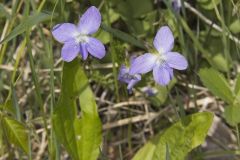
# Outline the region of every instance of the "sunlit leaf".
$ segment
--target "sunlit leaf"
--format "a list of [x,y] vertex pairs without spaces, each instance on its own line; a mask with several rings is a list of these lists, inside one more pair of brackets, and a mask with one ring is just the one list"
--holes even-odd
[[5,135],[7,136],[7,140],[11,143],[21,148],[27,153],[29,152],[29,146],[28,131],[26,127],[21,123],[14,119],[6,116],[2,118],[2,127],[4,134]]
[[238,74],[235,86],[234,90],[235,94],[236,94],[235,99],[233,103],[234,106],[238,106],[239,108],[240,102],[240,74]]
[[12,114],[13,115],[17,114],[16,113],[16,111],[13,105],[13,103],[12,99],[8,100],[7,100],[3,106],[3,109],[8,112]]
[[79,85],[80,91],[79,97],[81,112],[82,112],[80,129],[80,133],[78,137],[78,144],[80,151],[80,159],[83,160],[96,160],[99,154],[99,149],[101,142],[102,139],[101,134],[102,129],[101,128],[101,122],[98,116],[97,106],[95,100],[95,98],[93,94],[89,85],[88,80],[81,66],[77,65],[76,66],[78,67],[79,75],[78,81],[80,86]]
[[70,155],[75,159],[79,159],[79,156],[77,144],[77,137],[74,123],[77,117],[76,110],[76,102],[77,94],[78,96],[80,90],[79,87],[79,80],[78,82],[80,76],[79,72],[78,65],[77,66],[78,61],[74,61],[71,63],[64,63],[62,79],[61,94],[60,98],[57,104],[54,109],[54,115],[53,119],[55,132],[58,140],[62,143]]
[[240,115],[239,117],[240,110],[240,106],[238,105],[234,106],[230,106],[226,107],[224,112],[224,116],[226,120],[230,125],[235,126],[239,123],[240,123]]
[[238,19],[236,20],[230,24],[229,28],[231,32],[236,33],[234,34],[240,33],[240,20]]
[[233,103],[234,99],[234,97],[231,89],[229,85],[223,75],[221,74],[217,71],[211,68],[204,68],[206,69],[201,69],[199,73],[201,80],[206,87],[214,94],[225,101],[230,104]]
[[212,57],[213,64],[212,64],[214,68],[218,69],[219,71],[228,72],[229,70],[228,62],[227,62],[226,58],[223,58],[225,57],[221,54],[217,54]]
[[152,158],[154,154],[156,147],[157,143],[154,142],[157,142],[159,140],[159,136],[157,136],[155,137],[147,143],[137,152],[132,160],[152,160]]
[[[108,21],[112,24],[113,23],[119,19],[120,17],[119,13],[118,13],[113,9],[110,8],[110,9],[105,12],[109,12],[105,14],[103,14],[103,21],[106,23],[108,23]],[[109,15],[111,16],[108,16]]]
[[240,90],[240,75],[239,73],[237,77],[236,80],[237,78],[235,85],[234,92],[237,94]]
[[203,143],[209,129],[212,123],[213,118],[213,114],[208,112],[203,112],[188,116],[184,118],[180,121],[174,124],[169,128],[164,131],[165,132],[160,133],[147,143],[144,147],[140,149],[134,157],[133,160],[164,160],[168,159],[179,160],[183,160],[190,151],[198,146]]
[[[99,148],[101,141],[101,123],[98,114],[94,96],[89,86],[87,78],[82,67],[81,67],[79,59],[77,59],[69,63],[64,63],[62,81],[61,95],[58,103],[55,108],[54,117],[53,119],[55,132],[58,140],[61,142],[73,159],[88,160],[93,160],[97,159],[99,152]],[[76,107],[77,98],[79,98],[81,110],[81,115],[80,120],[77,116]]]
[[74,100],[68,100],[67,98],[63,97],[61,97],[59,101],[55,107],[54,111],[53,124],[57,139],[60,143],[64,145],[64,147],[72,157],[74,159],[79,159],[78,153],[77,142],[77,138],[75,134],[75,131],[74,122],[76,118],[76,105],[74,102]]

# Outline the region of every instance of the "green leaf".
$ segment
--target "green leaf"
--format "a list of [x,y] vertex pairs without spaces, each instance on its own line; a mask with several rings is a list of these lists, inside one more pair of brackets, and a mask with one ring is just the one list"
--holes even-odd
[[[115,9],[109,8],[110,9],[105,12],[109,12],[102,15],[103,17],[103,22],[106,23],[110,22],[110,24],[111,24],[117,21],[120,17],[119,13],[117,13]],[[109,13],[110,17],[108,15]]]
[[230,125],[235,126],[240,123],[240,115],[239,117],[240,110],[240,106],[238,105],[234,106],[230,106],[226,107],[224,112],[224,116],[226,120]]
[[145,49],[146,49],[143,42],[140,41],[134,37],[128,34],[117,29],[112,28],[107,26],[103,24],[101,26],[104,31],[105,29],[105,31],[110,33],[117,38],[123,41],[131,44],[140,48]]
[[49,20],[51,19],[51,15],[45,13],[41,13],[42,12],[38,13],[35,13],[31,16],[30,16],[27,18],[21,21],[21,23],[13,29],[13,31],[6,36],[0,43],[1,45],[1,43],[5,43],[9,41],[17,36],[30,28],[35,25],[39,24],[39,23],[44,21]]
[[235,34],[240,33],[240,20],[238,19],[236,20],[230,24],[229,28],[231,32]]
[[77,135],[78,141],[77,140],[79,151],[80,149],[80,159],[83,160],[96,160],[99,154],[101,142],[102,140],[101,131],[102,131],[100,119],[96,116],[95,117],[87,114],[82,117],[80,123],[77,123],[76,126],[78,126],[79,130]]
[[79,156],[77,144],[77,137],[74,122],[75,122],[77,117],[76,108],[76,99],[80,91],[79,86],[79,82],[80,78],[78,62],[76,59],[75,61],[74,61],[70,63],[64,63],[63,69],[62,82],[60,99],[54,109],[53,122],[54,128],[56,135],[57,138],[64,146],[73,159],[79,159]]
[[75,133],[75,129],[74,122],[76,119],[76,105],[74,100],[70,100],[64,97],[60,97],[60,99],[54,109],[53,122],[53,124],[56,136],[59,142],[64,145],[64,146],[67,151],[71,156],[74,159],[79,159],[78,153],[77,142],[77,137]]
[[0,109],[1,111],[4,107],[4,104],[0,104]]
[[173,78],[170,82],[167,87],[165,86],[163,86],[157,85],[156,89],[158,90],[157,94],[154,96],[148,96],[147,98],[151,101],[152,105],[157,106],[155,107],[159,107],[164,104],[168,97],[168,92],[173,88],[177,81],[176,78]]
[[[93,160],[97,159],[99,153],[99,149],[101,142],[101,124],[100,120],[98,116],[97,107],[94,96],[89,86],[87,78],[82,67],[81,67],[79,59],[75,59],[75,60],[69,63],[64,62],[62,81],[61,95],[58,103],[55,108],[53,120],[54,127],[57,139],[63,144],[66,149],[73,159],[88,160]],[[79,98],[81,110],[81,116],[80,120],[77,116],[77,112],[76,107],[77,98]]]
[[147,143],[136,153],[132,160],[153,160],[152,158],[156,149],[157,142],[159,141],[159,136],[157,136],[155,137]]
[[62,79],[62,84],[61,93],[64,98],[68,98],[66,99],[68,100],[76,100],[76,99],[80,93],[82,89],[82,80],[81,82],[82,76],[82,72],[79,59],[77,59],[69,63],[64,63]]
[[239,107],[240,103],[240,74],[238,74],[236,79],[237,79],[235,83],[235,85],[234,92],[236,96],[235,97],[235,101],[234,99],[233,105],[236,105],[234,106],[238,105]]
[[234,92],[237,94],[240,90],[240,73],[238,74],[236,80],[237,78],[235,85]]
[[5,16],[8,20],[11,16],[10,15],[5,8],[3,4],[0,3],[0,17],[4,17]]
[[217,6],[220,2],[220,0],[197,0],[201,7],[207,10],[211,10],[214,9],[215,4]]
[[166,160],[171,160],[171,158],[169,150],[168,144],[166,144]]
[[21,123],[14,119],[10,117],[5,116],[2,120],[2,124],[4,135],[8,136],[7,137],[7,140],[11,143],[21,148],[27,153],[29,153],[29,146],[28,131],[26,127]]
[[83,68],[78,65],[79,75],[79,79],[78,79],[80,86],[79,85],[80,91],[79,98],[81,111],[82,113],[80,129],[81,130],[80,135],[81,136],[79,142],[78,140],[78,144],[80,151],[80,159],[83,160],[96,160],[99,154],[100,146],[102,139],[101,133],[102,129],[101,126],[101,122],[98,115],[97,106],[95,100],[94,94],[93,94],[88,82],[88,80],[84,72]]
[[143,15],[147,13],[152,11],[153,10],[153,6],[152,1],[146,0],[141,0],[141,3],[139,3],[139,0],[128,0],[124,1],[120,0],[117,4],[117,11],[121,14],[125,16],[126,18],[130,18],[130,19],[134,18],[138,18]]
[[234,99],[234,96],[230,87],[226,80],[223,76],[222,74],[221,74],[217,71],[211,68],[204,68],[206,69],[201,69],[199,73],[200,78],[203,83],[211,92],[225,101],[230,104],[233,103]]
[[116,10],[120,15],[122,19],[127,25],[129,31],[135,35],[144,35],[146,32],[146,30],[144,30],[144,23],[143,23],[149,12],[153,11],[153,2],[148,0],[141,0],[141,3],[139,3],[139,0],[130,0],[122,1],[124,0],[119,0],[114,2],[118,3],[114,5],[116,5]]
[[133,160],[165,160],[167,159],[182,160],[186,157],[187,153],[198,146],[203,143],[209,129],[212,123],[213,118],[213,114],[208,112],[201,112],[185,117],[180,121],[174,124],[169,128],[162,133],[160,133],[147,143],[144,147],[140,149],[134,157]]
[[[228,72],[229,70],[228,63],[226,59],[227,58],[224,58],[223,54],[219,53],[217,54],[212,56],[212,60],[213,64],[212,62],[213,67],[219,70],[219,71]],[[217,47],[216,44],[215,46]]]
[[13,103],[12,99],[8,99],[10,100],[7,100],[3,106],[3,109],[8,112],[12,114],[12,115],[16,115],[16,111],[13,105]]
[[110,34],[107,32],[103,30],[100,30],[96,35],[95,37],[105,44],[109,43],[110,41]]
[[[3,127],[4,126],[0,125],[0,156],[4,151],[5,149],[5,145],[3,137]],[[2,115],[0,115],[0,123],[1,125],[2,119]],[[2,106],[4,106],[0,104],[0,110]]]

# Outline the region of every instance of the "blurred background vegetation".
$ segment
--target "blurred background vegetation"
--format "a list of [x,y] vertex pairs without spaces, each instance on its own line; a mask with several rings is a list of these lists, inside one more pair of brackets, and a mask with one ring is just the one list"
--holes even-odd
[[[50,159],[49,144],[50,135],[45,132],[46,127],[50,129],[52,110],[59,98],[63,62],[60,58],[61,45],[52,38],[51,31],[52,27],[59,23],[68,22],[77,24],[79,17],[88,7],[93,5],[99,8],[102,15],[102,22],[101,29],[94,35],[104,43],[107,49],[107,54],[101,61],[91,58],[87,61],[82,62],[96,99],[100,116],[103,126],[103,139],[99,159],[131,159],[136,153],[149,139],[181,118],[196,112],[209,111],[215,114],[214,121],[204,144],[194,150],[189,154],[188,159],[208,159],[227,160],[238,159],[240,143],[239,137],[240,105],[240,0],[182,0],[180,10],[174,10],[171,1],[157,0],[43,0],[0,0],[0,105],[0,116],[9,116],[9,122],[16,120],[16,128],[28,128],[28,140],[13,143],[31,143],[31,159]],[[187,58],[189,65],[188,70],[175,73],[175,77],[167,87],[163,87],[156,84],[151,80],[151,76],[143,75],[143,80],[137,85],[131,94],[127,92],[126,85],[117,81],[118,67],[127,61],[131,55],[140,55],[152,50],[152,41],[158,29],[164,25],[168,25],[174,33],[175,39],[175,46],[173,50],[181,53]],[[29,155],[25,154],[24,151],[5,138],[3,133],[0,129],[0,159],[29,159]],[[70,159],[67,153],[62,147],[59,155],[60,159]],[[145,91],[150,89],[154,94]]]

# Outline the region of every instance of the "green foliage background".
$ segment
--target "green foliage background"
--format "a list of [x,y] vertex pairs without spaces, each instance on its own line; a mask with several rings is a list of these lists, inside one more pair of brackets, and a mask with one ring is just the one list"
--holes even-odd
[[[153,160],[208,159],[215,158],[238,159],[240,143],[239,128],[240,92],[240,2],[236,0],[199,0],[193,1],[181,0],[181,7],[178,13],[172,6],[171,1],[163,0],[152,1],[148,0],[56,0],[14,0],[10,1],[4,0],[0,2],[0,127],[0,159],[78,159],[82,160],[109,159],[139,159]],[[167,24],[174,33],[175,41],[174,50],[184,55],[190,64],[186,71],[175,71],[175,77],[167,87],[157,85],[153,80],[151,73],[144,75],[131,94],[127,92],[126,85],[118,82],[118,71],[121,64],[129,64],[130,57],[154,51],[152,44],[153,39],[158,29]],[[91,5],[98,7],[102,16],[102,23],[100,29],[94,36],[102,41],[106,47],[108,53],[101,61],[90,57],[85,62],[79,57],[70,63],[61,62],[60,55],[62,45],[55,41],[51,34],[52,27],[59,23],[67,22],[77,24],[79,17]],[[215,118],[220,119],[220,123],[235,139],[226,145],[223,141],[225,134],[217,130]],[[143,90],[146,86],[154,90],[157,94],[150,96]],[[209,132],[210,127],[215,128],[215,132],[220,134],[220,139]],[[213,139],[220,148],[211,148],[209,139]]]

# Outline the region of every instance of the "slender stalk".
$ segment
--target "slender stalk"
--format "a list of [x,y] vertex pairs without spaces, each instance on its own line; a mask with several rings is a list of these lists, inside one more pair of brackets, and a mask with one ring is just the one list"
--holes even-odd
[[120,160],[123,160],[123,157],[121,144],[119,144],[119,148],[118,146],[119,150]]
[[29,141],[28,139],[29,143],[28,146],[29,144],[29,150],[28,159],[31,160],[32,160],[32,150],[31,141],[32,129],[30,129],[30,134],[29,132],[28,137]]
[[[217,6],[215,2],[216,1],[213,1],[215,13],[221,24],[222,30],[223,28],[222,37],[223,51],[224,55],[227,60],[228,64],[227,62],[227,68],[229,68],[229,64],[231,59],[229,52],[230,48],[229,50],[229,42],[227,38],[227,35],[224,33],[229,33],[229,32],[225,23],[225,18],[223,8],[222,1],[220,1],[220,13]],[[227,76],[230,81],[230,74],[228,71]]]
[[179,114],[178,110],[175,104],[176,104],[176,103],[173,98],[171,94],[170,95],[170,91],[168,87],[167,86],[167,90],[169,94],[168,94],[172,105],[170,105],[174,107],[173,108],[178,119],[182,118],[181,117],[181,114]]
[[[4,26],[5,31],[1,37],[2,38],[1,40],[12,31],[12,27],[13,28],[16,21],[17,16],[16,16],[20,10],[22,6],[23,2],[23,0],[19,1],[19,3],[15,2],[17,3],[13,3],[13,6],[11,18],[9,21],[8,19],[6,23],[5,24],[5,28]],[[2,64],[4,55],[5,55],[7,47],[8,47],[8,43],[4,43],[3,45],[0,45],[0,65]]]
[[[112,60],[113,68],[114,82],[115,93],[117,101],[118,103],[120,100],[119,91],[118,87],[119,89],[118,80],[117,70],[116,63],[116,50],[112,42],[112,36],[110,36],[110,44],[111,48],[110,46],[111,53],[112,57],[111,55]],[[109,8],[109,3],[107,2],[105,6],[107,11],[107,21],[109,27],[111,25],[110,21]]]
[[237,138],[238,147],[240,150],[240,136],[239,129],[239,125],[237,125],[235,126],[236,130]]
[[43,120],[45,130],[48,136],[47,122],[47,118],[44,110],[44,104],[42,99],[40,87],[39,82],[36,71],[35,72],[35,67],[32,54],[31,49],[32,48],[31,45],[29,31],[27,31],[26,36],[27,48],[27,52],[29,57],[31,72],[32,72],[32,76],[35,88],[36,98],[38,105],[40,106],[41,116]]

